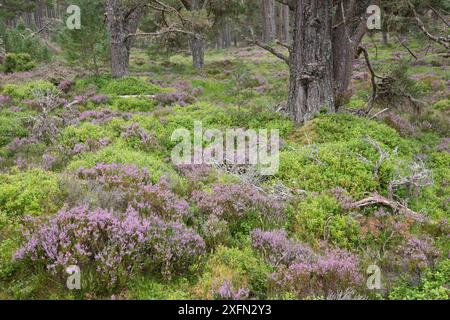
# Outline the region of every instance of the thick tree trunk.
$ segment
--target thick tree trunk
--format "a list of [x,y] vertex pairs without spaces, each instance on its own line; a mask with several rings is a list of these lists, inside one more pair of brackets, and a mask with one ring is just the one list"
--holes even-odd
[[279,3],[277,5],[277,39],[287,44],[289,43],[290,33],[289,35],[290,22],[289,7],[286,5]]
[[263,31],[263,38],[262,40],[267,43],[269,43],[275,40],[276,36],[276,24],[275,5],[274,0],[262,0],[262,9]]
[[129,5],[134,7],[128,7],[127,4],[120,0],[107,0],[106,9],[110,39],[111,50],[112,76],[118,78],[126,76],[129,71],[129,54],[133,37],[129,36],[136,33],[139,21],[144,13],[144,5],[145,1],[135,1]]
[[[204,49],[205,44],[203,39],[197,36],[189,36],[189,43],[193,60],[193,67],[196,69],[202,69],[204,66],[204,57],[205,47]],[[195,11],[203,8],[204,0],[193,0],[190,2],[190,6],[185,6],[187,10]]]
[[283,23],[282,32],[284,35],[282,40],[288,44],[290,43],[290,11],[288,6],[286,5],[282,5],[282,9]]
[[367,9],[370,4],[379,4],[379,0],[348,0],[337,6],[335,17],[333,24],[339,26],[333,29],[333,59],[334,81],[335,97],[336,109],[347,103],[351,96],[349,89],[353,73],[357,50],[364,36],[367,32],[367,19],[365,19],[367,13]]
[[204,66],[204,40],[198,37],[194,36],[190,36],[189,43],[190,41],[190,46],[193,59],[193,64],[194,68],[198,69],[202,69]]
[[290,60],[290,86],[288,104],[289,111],[295,122],[302,123],[311,119],[323,109],[329,112],[334,112],[333,75],[332,24],[332,0],[298,0],[295,10],[294,37],[293,49]]
[[117,40],[113,40],[114,37],[111,37],[111,44],[111,58],[112,76],[116,78],[120,78],[128,75],[129,71],[129,48],[125,44],[125,40],[118,38]]

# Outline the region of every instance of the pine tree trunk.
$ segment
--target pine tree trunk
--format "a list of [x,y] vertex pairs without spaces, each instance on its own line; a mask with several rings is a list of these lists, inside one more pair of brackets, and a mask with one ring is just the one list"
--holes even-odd
[[283,31],[284,37],[283,35],[283,40],[286,44],[290,44],[290,10],[288,6],[286,5],[282,5],[283,26]]
[[195,69],[202,69],[204,66],[204,40],[195,36],[190,36],[190,41],[189,39],[191,51],[193,59],[193,65]]
[[298,0],[295,8],[294,37],[294,45],[290,60],[290,86],[288,104],[289,111],[294,121],[298,123],[302,123],[311,119],[323,109],[329,112],[334,112],[332,41],[332,0]]
[[[195,36],[190,36],[189,39],[189,43],[193,60],[193,67],[196,69],[202,69],[204,66],[204,55],[205,47],[204,49],[205,44],[203,39],[199,37]],[[192,0],[191,3],[190,8],[186,8],[189,10],[195,11],[196,10],[201,10],[203,5],[203,1],[201,0]]]
[[276,36],[276,20],[275,7],[274,0],[262,0],[262,9],[263,31],[263,38],[262,40],[267,43],[269,43],[275,40]]
[[133,38],[129,36],[135,33],[140,19],[144,13],[144,1],[139,5],[132,8],[127,7],[121,0],[108,0],[106,6],[106,11],[108,23],[108,28],[110,36],[112,72],[112,77],[119,78],[126,76],[129,71],[129,55]]
[[365,19],[367,8],[370,4],[379,4],[380,0],[350,0],[343,3],[343,5],[338,5],[336,11],[334,25],[339,25],[333,31],[333,61],[335,98],[336,110],[340,107],[347,103],[351,96],[351,91],[348,89],[351,82],[358,46],[359,47],[364,36],[367,32],[367,20]]

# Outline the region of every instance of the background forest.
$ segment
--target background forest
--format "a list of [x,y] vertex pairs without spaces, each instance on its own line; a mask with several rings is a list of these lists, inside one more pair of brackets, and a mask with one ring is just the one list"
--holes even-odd
[[[0,299],[281,299],[286,300],[449,299],[450,283],[449,237],[450,189],[450,35],[449,30],[450,2],[441,0],[0,0]],[[252,165],[174,165],[169,157],[176,144],[170,137],[176,128],[194,129],[194,121],[202,121],[204,128],[278,129],[280,133],[280,168],[274,176],[262,176]],[[81,273],[81,290],[68,290],[68,266],[78,266]],[[371,5],[381,8],[379,29],[367,23],[378,13]]]

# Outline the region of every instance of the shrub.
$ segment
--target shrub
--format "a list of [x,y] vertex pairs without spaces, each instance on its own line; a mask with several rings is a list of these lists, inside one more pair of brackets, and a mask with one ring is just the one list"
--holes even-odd
[[448,300],[450,295],[450,291],[448,287],[448,281],[450,278],[450,259],[445,259],[436,266],[436,268],[428,268],[428,269],[422,278],[419,285],[415,285],[406,280],[400,281],[392,290],[389,294],[389,299],[394,300]]
[[51,59],[51,51],[47,45],[38,37],[32,36],[32,31],[28,30],[21,22],[16,28],[5,28],[4,30],[0,30],[0,34],[2,34],[6,51],[7,52],[17,54],[27,54],[37,61],[47,61]]
[[282,265],[288,266],[294,263],[309,261],[315,258],[315,254],[310,247],[292,239],[289,239],[285,230],[264,231],[260,229],[255,229],[251,235],[253,248],[261,254],[267,262],[276,267]]
[[229,232],[228,223],[214,215],[210,215],[206,221],[202,225],[202,234],[208,248],[212,249],[220,245],[225,245],[228,241],[230,236]]
[[78,120],[81,121],[85,121],[90,120],[91,124],[97,125],[102,124],[109,123],[112,119],[117,118],[122,118],[127,119],[131,116],[128,114],[109,109],[105,108],[102,109],[98,110],[87,110],[80,113]]
[[97,105],[102,104],[104,104],[108,102],[109,98],[107,95],[103,94],[98,94],[100,95],[95,95],[90,98],[89,100],[95,104]]
[[131,163],[136,165],[140,168],[146,168],[152,177],[153,182],[157,182],[162,175],[167,175],[176,178],[176,174],[173,168],[157,157],[151,154],[134,150],[127,147],[124,143],[119,141],[104,148],[95,153],[86,153],[78,155],[76,159],[69,163],[67,170],[75,170],[81,167],[86,168],[94,167],[98,163],[105,163],[110,164],[114,163],[123,164],[127,164]]
[[37,169],[23,172],[14,171],[8,174],[0,174],[0,210],[9,215],[37,215],[46,212],[56,212],[59,205],[59,201],[60,191],[58,187],[58,182],[56,176],[48,172]]
[[167,182],[165,178],[161,178],[159,182],[155,184],[149,184],[144,186],[138,191],[132,204],[141,214],[148,215],[156,215],[161,218],[167,220],[177,220],[189,218],[189,204],[171,191],[169,183]]
[[206,264],[204,272],[194,289],[194,293],[198,298],[207,299],[213,299],[227,281],[231,284],[227,288],[232,287],[234,292],[239,291],[239,287],[245,290],[249,290],[248,296],[262,299],[266,298],[268,277],[271,271],[270,266],[266,265],[250,248],[246,247],[242,249],[219,247],[213,255],[211,255]]
[[234,289],[232,284],[230,280],[225,280],[224,284],[216,291],[214,295],[219,300],[243,300],[247,298],[249,294],[250,290],[246,288],[240,288],[237,290]]
[[300,238],[311,243],[319,239],[326,240],[341,247],[350,247],[358,243],[359,239],[359,229],[357,221],[351,218],[346,212],[341,209],[341,205],[335,197],[325,194],[314,196],[309,196],[291,207],[292,224],[291,227]]
[[125,127],[122,136],[128,143],[131,147],[138,149],[142,149],[146,151],[151,151],[159,148],[159,144],[156,136],[152,133],[148,132],[139,125],[140,124],[135,122],[130,125]]
[[434,242],[432,238],[427,237],[420,239],[413,236],[395,250],[394,256],[390,257],[391,261],[398,265],[402,272],[413,275],[420,275],[423,270],[430,266],[434,266],[436,261],[440,254],[438,250],[433,246]]
[[327,296],[330,294],[355,286],[359,286],[363,280],[358,270],[358,259],[353,255],[343,250],[336,249],[334,250],[328,250],[325,254],[316,261],[312,263],[307,262],[295,263],[288,267],[282,267],[271,276],[273,283],[272,283],[274,292],[292,292],[299,298]]
[[161,91],[160,87],[153,85],[140,78],[128,77],[123,78],[111,80],[106,85],[101,88],[101,92],[112,95],[152,95]]
[[151,179],[149,173],[144,169],[140,169],[134,165],[108,164],[100,163],[89,169],[79,168],[76,172],[77,178],[83,181],[86,181],[90,198],[98,205],[104,208],[113,208],[125,210],[136,195]]
[[17,53],[19,54],[12,53],[8,53],[5,58],[4,67],[4,71],[7,73],[19,72],[32,70],[35,66],[35,62],[34,62],[29,54],[23,53]]
[[191,104],[195,102],[195,97],[187,93],[183,92],[168,92],[164,93],[159,93],[155,96],[155,100],[159,103],[160,106],[169,106],[175,104],[179,105],[180,106],[185,106]]
[[211,191],[194,191],[192,196],[193,200],[201,211],[205,214],[210,215],[215,215],[227,221],[232,222],[238,219],[245,218],[245,213],[257,212],[261,218],[270,221],[281,221],[283,218],[283,206],[276,198],[261,191],[254,186],[247,184],[231,184],[219,183],[212,186]]
[[154,110],[157,105],[157,104],[153,99],[145,98],[118,98],[114,100],[113,105],[114,108],[125,112],[150,112]]
[[433,105],[433,109],[442,111],[446,111],[450,110],[450,101],[449,99],[445,99],[438,102]]
[[15,255],[16,260],[28,260],[32,262],[43,264],[55,274],[60,274],[68,265],[77,265],[89,275],[93,282],[88,284],[89,290],[97,291],[109,290],[126,283],[127,278],[146,266],[163,273],[165,275],[170,275],[175,272],[183,271],[204,252],[204,241],[191,230],[178,223],[166,223],[155,217],[141,218],[136,211],[130,209],[124,214],[118,214],[102,209],[89,210],[85,207],[79,207],[69,210],[62,210],[55,216],[47,220],[34,220],[30,225],[30,230],[24,234],[26,242]]
[[58,93],[57,88],[50,82],[43,80],[38,80],[34,81],[30,81],[19,85],[17,84],[9,84],[5,85],[3,89],[3,93],[18,101],[27,100],[31,100],[35,98],[33,92],[39,91],[44,92],[51,92]]
[[22,114],[18,113],[6,112],[2,112],[0,115],[0,148],[10,143],[13,139],[18,138],[22,138],[26,137],[29,133],[26,128],[24,119]]

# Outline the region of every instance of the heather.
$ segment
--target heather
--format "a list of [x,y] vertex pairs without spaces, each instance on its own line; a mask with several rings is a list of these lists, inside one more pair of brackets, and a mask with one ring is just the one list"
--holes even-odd
[[[66,63],[63,58],[43,64],[37,58],[34,70],[0,75],[0,299],[206,299],[229,300],[278,299],[448,299],[449,265],[450,159],[448,129],[448,93],[445,86],[450,79],[446,60],[435,46],[429,49],[432,54],[423,59],[428,44],[411,36],[408,46],[420,58],[404,69],[405,60],[411,59],[409,51],[384,45],[375,34],[372,39],[364,40],[377,75],[396,77],[395,90],[407,90],[410,96],[422,102],[417,110],[388,90],[386,100],[378,101],[370,115],[365,113],[372,92],[370,76],[363,56],[357,59],[349,90],[352,95],[337,113],[320,112],[302,125],[291,120],[286,102],[289,85],[289,67],[264,50],[242,43],[232,48],[207,50],[204,71],[197,71],[183,51],[171,51],[162,56],[145,47],[146,41],[137,41],[130,53],[130,70],[127,76],[115,79],[109,71],[107,61],[99,61],[95,71],[93,56],[86,59],[93,69]],[[185,128],[192,134],[195,121],[202,121],[203,129],[278,129],[280,134],[280,167],[274,176],[262,176],[250,165],[215,164],[175,165],[171,159],[171,152],[178,142],[170,139],[175,129]],[[71,291],[65,286],[68,274],[65,270],[71,264],[81,268],[82,289]],[[382,289],[367,289],[368,267],[375,265],[381,269]],[[104,43],[98,42],[94,51],[102,50]]]
[[[15,260],[31,260],[39,269],[39,264],[43,264],[50,272],[61,275],[67,265],[78,265],[86,271],[101,274],[94,282],[98,282],[100,287],[110,289],[120,284],[124,284],[128,277],[146,266],[157,272],[161,272],[165,276],[170,276],[174,273],[181,271],[201,255],[204,249],[204,243],[201,237],[181,224],[173,222],[167,223],[156,217],[142,218],[135,210],[130,209],[121,214],[116,214],[110,211],[102,209],[90,210],[86,207],[77,207],[70,210],[62,210],[47,221],[29,221],[30,227],[25,231],[24,235],[26,242],[14,255]],[[95,285],[90,282],[89,287]]]

